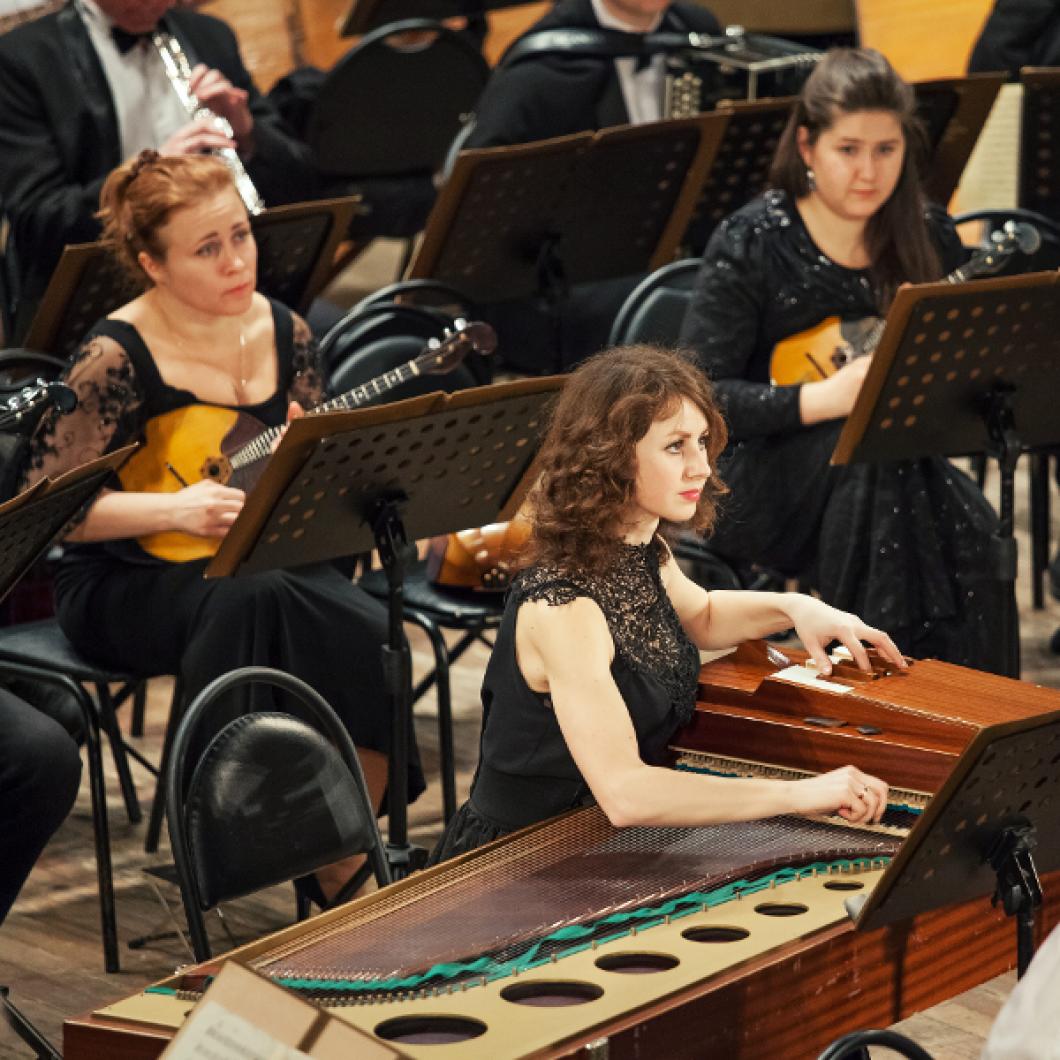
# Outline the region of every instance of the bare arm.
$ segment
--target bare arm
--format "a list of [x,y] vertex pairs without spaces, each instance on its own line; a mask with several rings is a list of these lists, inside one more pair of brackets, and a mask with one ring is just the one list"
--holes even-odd
[[866,670],[871,668],[863,643],[869,643],[898,668],[906,669],[905,660],[887,633],[863,623],[856,615],[841,611],[805,594],[720,590],[708,592],[687,578],[672,558],[664,565],[662,573],[664,584],[686,633],[702,649],[724,648],[792,628],[823,673],[830,673],[831,667],[825,648],[833,640],[838,640],[848,649],[857,665]]
[[649,765],[641,759],[628,709],[609,671],[614,648],[603,615],[594,602],[580,597],[571,603],[554,607],[543,602],[525,603],[519,613],[520,666],[528,658],[541,665],[562,734],[577,766],[602,810],[616,827],[636,825],[702,825],[762,818],[780,814],[838,812],[851,821],[878,819],[886,805],[887,785],[850,765],[819,777],[795,782],[707,777]]

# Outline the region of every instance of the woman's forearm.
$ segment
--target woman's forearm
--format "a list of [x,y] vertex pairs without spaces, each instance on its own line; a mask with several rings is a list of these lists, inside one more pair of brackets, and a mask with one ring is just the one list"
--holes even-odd
[[174,528],[173,509],[173,494],[108,491],[102,493],[89,509],[85,517],[67,537],[70,541],[91,542],[139,537],[147,534],[163,532]]
[[703,649],[716,649],[732,647],[747,640],[756,639],[791,628],[794,623],[791,610],[799,594],[790,593],[758,592],[743,590],[712,590],[709,595],[709,604],[699,616],[699,620],[689,632],[697,646]]

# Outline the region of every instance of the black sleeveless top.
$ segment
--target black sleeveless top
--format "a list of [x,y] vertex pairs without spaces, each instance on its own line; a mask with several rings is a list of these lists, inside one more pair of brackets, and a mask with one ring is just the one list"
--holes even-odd
[[662,583],[659,569],[667,547],[658,540],[639,546],[623,545],[617,561],[602,575],[571,574],[543,566],[528,568],[513,584],[482,687],[483,719],[479,764],[468,801],[453,819],[431,859],[438,862],[525,826],[591,801],[591,794],[566,745],[548,695],[531,690],[518,667],[515,636],[518,611],[524,602],[542,600],[555,607],[585,596],[597,603],[605,618],[616,649],[610,670],[630,713],[642,758],[648,763],[660,763],[673,732],[692,717],[699,670],[699,651],[687,637]]
[[[95,324],[72,359],[63,379],[78,393],[78,408],[64,417],[53,411],[44,416],[31,442],[27,485],[44,475],[53,477],[130,443],[142,441],[147,421],[176,409],[204,402],[192,391],[171,386],[163,380],[150,350],[135,325],[106,317]],[[324,398],[324,385],[317,347],[306,322],[276,301],[270,300],[277,360],[276,386],[270,398],[253,405],[219,406],[250,414],[267,427],[283,424],[291,399],[310,409]],[[165,562],[148,555],[132,539],[95,543],[67,543],[55,584],[60,593],[100,561],[150,564]],[[108,486],[119,490],[122,484],[115,478]]]

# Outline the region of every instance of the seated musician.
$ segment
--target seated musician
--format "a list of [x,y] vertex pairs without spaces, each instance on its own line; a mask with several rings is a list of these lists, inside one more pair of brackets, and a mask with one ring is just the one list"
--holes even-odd
[[[663,57],[638,70],[636,58],[626,57],[615,59],[549,52],[496,68],[475,110],[474,125],[465,146],[486,147],[524,143],[617,125],[657,120],[663,117],[664,71]],[[713,14],[701,4],[663,0],[562,0],[529,30],[528,34],[554,29],[617,30],[630,33],[673,32],[719,34],[722,29]]]
[[81,762],[76,742],[59,723],[0,687],[0,925],[4,919],[41,852],[74,804],[81,776]]
[[[197,4],[172,0],[69,0],[57,10],[0,36],[0,191],[17,253],[21,287],[15,333],[23,335],[66,244],[97,240],[100,232],[95,212],[104,178],[116,166],[144,148],[155,148],[165,155],[186,155],[229,146],[237,150],[260,196],[269,206],[311,199],[317,190],[317,175],[309,148],[295,138],[268,99],[260,95],[244,65],[234,31],[222,20],[195,10]],[[151,38],[156,29],[173,35],[194,65],[189,87],[201,103],[231,123],[232,140],[211,119],[190,118],[170,81]]]
[[[732,493],[710,543],[729,559],[806,577],[827,601],[888,630],[905,653],[992,670],[1001,669],[1005,652],[997,621],[1004,588],[990,574],[995,514],[973,482],[943,458],[829,467],[829,458],[865,377],[871,357],[862,355],[828,376],[832,350],[867,333],[903,283],[936,280],[961,263],[964,254],[947,215],[926,208],[917,169],[920,134],[913,93],[878,52],[868,50],[831,51],[807,81],[778,147],[771,175],[772,189],[725,220],[709,241],[682,333],[682,342],[693,349],[716,388],[733,440],[719,467]],[[843,321],[841,340],[828,328],[817,348],[803,335],[793,347],[809,381],[776,386],[776,345],[827,320]]]
[[665,542],[665,533],[682,524],[709,527],[722,486],[710,468],[727,435],[708,382],[690,359],[655,347],[635,346],[598,353],[573,372],[560,396],[540,457],[541,476],[532,497],[530,565],[514,582],[483,684],[484,716],[479,764],[468,801],[453,819],[433,857],[439,861],[594,799],[614,825],[701,825],[795,813],[835,812],[853,821],[878,820],[886,806],[887,784],[850,766],[800,781],[718,778],[658,767],[672,736],[693,714],[702,649],[721,648],[793,627],[823,672],[831,672],[824,645],[838,638],[862,667],[869,664],[862,641],[872,644],[898,668],[906,665],[888,635],[809,596],[738,591],[707,592],[683,575]]
[[[180,424],[193,411],[218,414],[217,453],[227,431],[259,423],[275,427],[321,401],[324,383],[315,344],[303,319],[255,292],[257,253],[246,210],[224,163],[211,156],[165,157],[148,150],[110,175],[100,196],[105,237],[118,259],[146,287],[144,293],[93,326],[65,375],[81,402],[70,416],[44,418],[32,442],[29,480],[55,474],[147,436],[154,447],[137,454],[166,481],[155,493],[126,487],[103,490],[73,531],[56,577],[57,614],[62,628],[79,651],[121,671],[181,674],[189,698],[222,673],[246,665],[270,665],[304,678],[333,706],[354,739],[376,806],[385,786],[390,727],[380,652],[387,635],[386,610],[327,563],[228,579],[203,579],[206,558],[171,563],[164,548],[147,552],[137,538],[177,531],[184,541],[216,547],[238,515],[246,499],[242,491],[201,476],[180,460],[181,445],[205,445],[198,428]],[[342,866],[318,876],[328,898],[352,873]],[[213,717],[218,729],[239,713],[238,703],[224,703]],[[410,768],[410,796],[424,787],[417,764]]]

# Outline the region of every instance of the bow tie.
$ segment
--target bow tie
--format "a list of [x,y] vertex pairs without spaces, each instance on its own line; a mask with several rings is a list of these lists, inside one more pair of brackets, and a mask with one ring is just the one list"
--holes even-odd
[[634,69],[637,74],[651,66],[654,58],[654,54],[648,51],[644,51],[634,57]]
[[113,26],[111,30],[111,35],[121,54],[124,55],[137,45],[142,41],[150,39],[154,31],[152,30],[140,33],[131,33],[117,26]]

